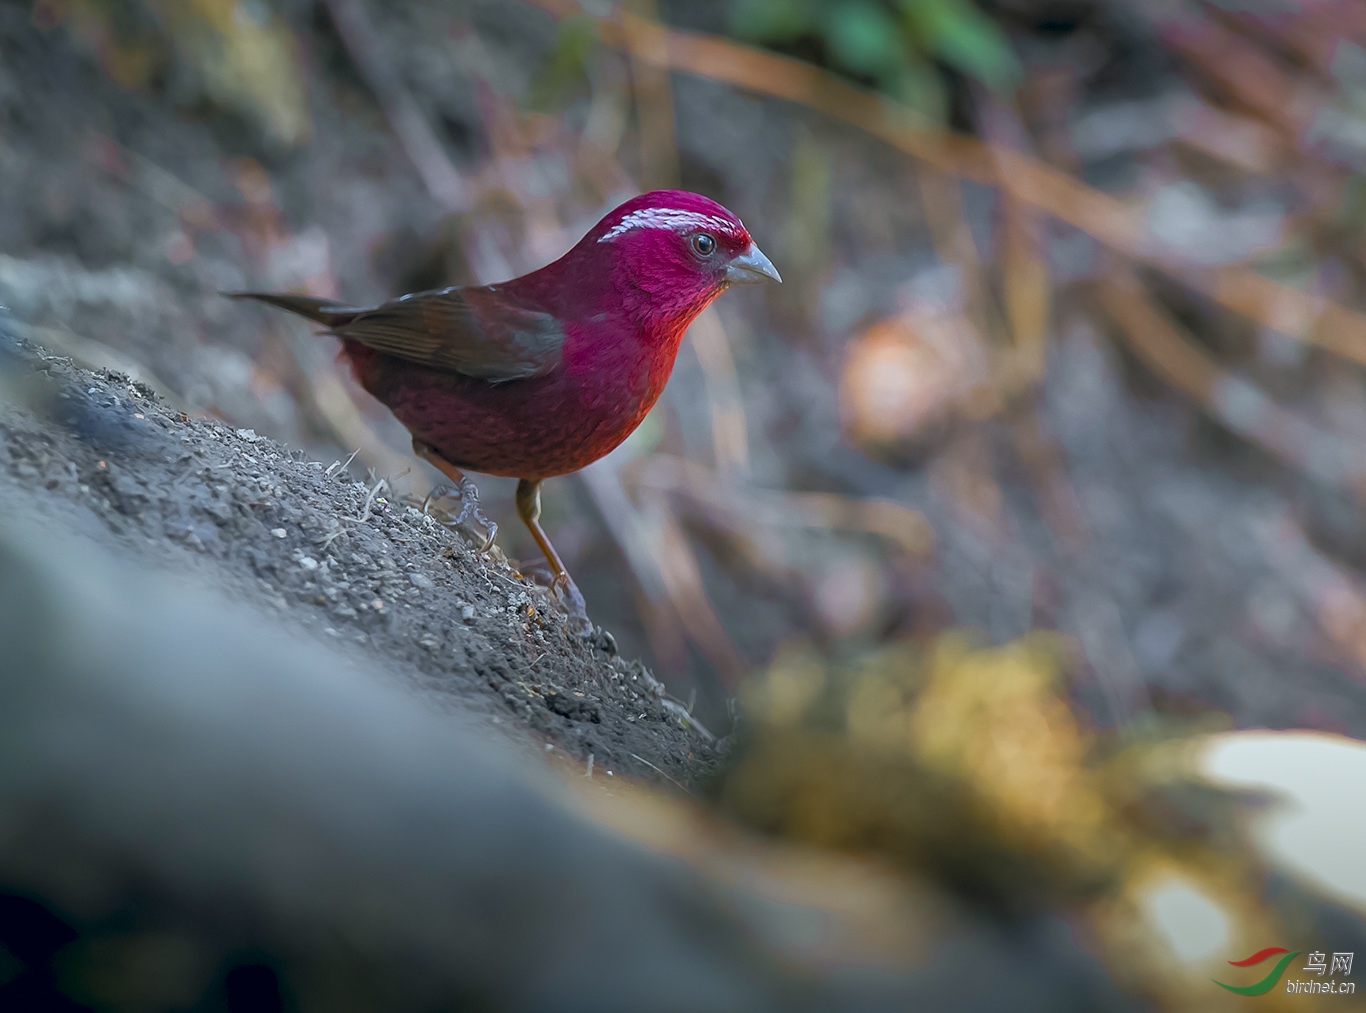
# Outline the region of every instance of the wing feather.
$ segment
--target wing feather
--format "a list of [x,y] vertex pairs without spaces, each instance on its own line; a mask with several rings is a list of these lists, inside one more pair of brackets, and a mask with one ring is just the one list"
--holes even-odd
[[450,288],[408,295],[374,307],[332,327],[337,334],[387,354],[433,368],[462,374],[495,383],[544,375],[559,363],[565,335],[562,327],[553,315],[518,305],[493,286],[478,288]]

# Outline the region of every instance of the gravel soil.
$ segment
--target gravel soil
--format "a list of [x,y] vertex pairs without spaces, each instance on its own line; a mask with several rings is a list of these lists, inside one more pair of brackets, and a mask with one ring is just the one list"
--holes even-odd
[[145,387],[116,372],[91,372],[15,336],[9,326],[0,335],[0,461],[0,510],[34,514],[165,569],[206,574],[231,597],[277,610],[303,630],[380,657],[438,705],[486,716],[490,724],[529,731],[551,749],[605,772],[687,785],[709,767],[711,740],[643,665],[617,656],[612,636],[598,629],[590,640],[575,636],[545,590],[524,578],[496,551],[485,555],[418,505],[386,498],[384,487],[247,430],[174,411]]

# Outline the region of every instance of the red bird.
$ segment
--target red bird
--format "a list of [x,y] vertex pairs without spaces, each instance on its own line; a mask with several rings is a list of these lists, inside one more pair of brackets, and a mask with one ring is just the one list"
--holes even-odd
[[541,481],[581,469],[616,448],[637,427],[659,397],[672,369],[683,333],[695,317],[731,284],[782,279],[737,216],[705,195],[665,189],[634,197],[608,214],[564,256],[541,269],[503,283],[477,287],[454,287],[406,295],[373,307],[357,307],[301,296],[254,293],[234,294],[270,303],[322,324],[339,337],[359,384],[388,407],[413,435],[413,450],[458,485],[465,505],[461,513],[497,531],[478,510],[476,490],[460,469],[517,478],[516,507],[552,570],[555,587],[580,630],[589,630],[583,599],[539,523]]

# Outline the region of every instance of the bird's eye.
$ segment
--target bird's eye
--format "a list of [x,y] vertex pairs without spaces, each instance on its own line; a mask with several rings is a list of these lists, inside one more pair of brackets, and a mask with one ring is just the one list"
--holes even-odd
[[691,244],[694,251],[701,257],[709,257],[714,253],[717,244],[715,239],[712,235],[705,233],[697,233],[692,237]]

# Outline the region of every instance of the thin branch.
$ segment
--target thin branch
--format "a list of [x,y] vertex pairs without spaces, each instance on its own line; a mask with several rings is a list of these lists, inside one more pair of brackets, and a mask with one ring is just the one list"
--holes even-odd
[[327,0],[327,6],[339,35],[366,83],[379,103],[397,139],[431,195],[450,212],[468,211],[472,204],[470,192],[459,172],[454,167],[420,107],[391,65],[381,54],[376,44],[379,36],[370,20],[363,0]]
[[695,320],[689,331],[690,343],[702,369],[708,402],[715,458],[718,472],[748,472],[748,427],[734,357],[729,339],[714,308],[709,308]]
[[1293,468],[1332,485],[1346,488],[1366,499],[1366,460],[1349,442],[1319,428],[1275,402],[1254,384],[1222,369],[1217,362],[1184,334],[1178,324],[1153,300],[1133,273],[1118,268],[1108,272],[1096,289],[1102,307],[1118,326],[1119,332],[1136,355],[1158,375],[1198,402],[1211,416]]
[[386,478],[379,478],[370,490],[364,505],[359,521],[362,523],[368,521],[372,514],[372,507],[381,489],[387,489],[389,484]]
[[664,771],[653,763],[633,752],[628,754],[633,758],[654,770],[689,796],[693,796],[693,793]]
[[341,473],[345,473],[360,451],[359,447],[352,452],[345,462],[336,461],[325,470],[324,477],[330,477],[334,470],[339,469]]

